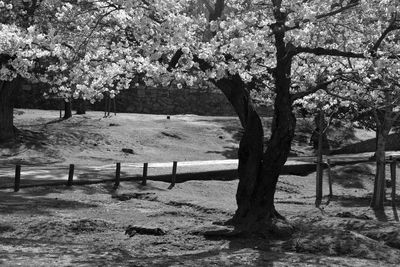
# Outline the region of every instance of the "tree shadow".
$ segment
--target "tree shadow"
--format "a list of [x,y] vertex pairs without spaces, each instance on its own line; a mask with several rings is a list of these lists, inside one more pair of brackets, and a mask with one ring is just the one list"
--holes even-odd
[[332,179],[334,183],[337,183],[346,188],[354,188],[365,189],[365,184],[366,180],[374,177],[368,164],[358,164],[356,165],[348,165],[344,166],[336,167],[331,171]]
[[93,208],[98,206],[94,204],[90,204],[74,200],[65,200],[56,198],[44,197],[37,197],[33,198],[29,196],[30,195],[25,196],[20,193],[6,192],[0,191],[0,214],[9,214],[20,213],[34,215],[50,215],[54,212],[50,211],[53,209],[57,210],[68,209],[78,209]]
[[[46,135],[42,132],[35,131],[23,129],[20,129],[16,130],[16,136],[14,140],[11,140],[7,142],[1,143],[0,144],[0,148],[3,149],[8,149],[13,153],[17,153],[18,151],[21,147],[23,145],[25,149],[34,149],[32,150],[44,148],[43,147],[47,144],[45,142],[47,139]],[[8,156],[12,156],[10,155],[5,155]]]
[[347,195],[348,196],[332,196],[330,199],[330,201],[334,201],[336,202],[343,207],[369,207],[372,195],[373,194],[368,194],[367,196],[359,197]]
[[238,157],[238,147],[232,146],[229,147],[225,146],[224,149],[226,150],[222,151],[208,151],[205,153],[210,154],[220,154],[226,158],[229,159],[237,159]]

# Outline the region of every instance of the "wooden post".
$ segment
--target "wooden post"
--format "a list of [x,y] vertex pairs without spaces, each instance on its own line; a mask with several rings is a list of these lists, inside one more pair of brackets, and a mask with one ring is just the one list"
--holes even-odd
[[120,182],[120,177],[121,163],[116,163],[116,171],[115,182],[114,186],[117,187],[119,186]]
[[147,183],[147,175],[148,167],[148,163],[144,163],[143,167],[143,171],[142,184],[144,187]]
[[171,184],[168,188],[168,189],[172,189],[175,185],[176,181],[177,165],[177,161],[174,161],[173,164],[172,175],[171,180]]
[[74,164],[70,164],[69,167],[69,172],[67,186],[72,186],[73,184],[74,168]]
[[329,197],[330,199],[333,195],[332,186],[332,181],[331,168],[331,164],[330,159],[327,159],[328,175],[329,191]]
[[14,192],[18,192],[20,188],[20,177],[21,169],[21,165],[16,165],[15,173],[15,177]]
[[392,205],[395,206],[396,204],[396,166],[397,160],[395,159],[390,162],[391,180],[391,184],[392,190],[391,195]]

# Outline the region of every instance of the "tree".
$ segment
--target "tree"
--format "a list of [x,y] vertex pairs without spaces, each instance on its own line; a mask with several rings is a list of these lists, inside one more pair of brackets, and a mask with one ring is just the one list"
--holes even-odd
[[[274,195],[280,171],[287,159],[294,134],[296,119],[293,112],[294,101],[314,92],[338,84],[343,71],[343,62],[350,58],[361,59],[369,58],[372,52],[370,48],[370,39],[375,40],[373,45],[379,47],[386,35],[382,26],[398,8],[396,1],[333,1],[329,4],[325,1],[245,1],[216,1],[214,6],[208,1],[202,1],[208,9],[208,21],[204,21],[199,15],[188,15],[183,10],[165,18],[165,22],[157,22],[157,31],[168,32],[172,37],[161,35],[164,42],[154,51],[162,55],[167,55],[168,63],[163,64],[160,56],[153,59],[147,57],[151,67],[146,67],[153,73],[147,76],[147,83],[171,83],[181,87],[186,83],[190,85],[195,79],[208,79],[223,91],[237,112],[244,130],[239,149],[239,184],[236,197],[238,208],[231,223],[245,231],[264,231],[274,219],[281,217],[274,207]],[[260,85],[268,89],[274,106],[274,113],[270,139],[265,151],[263,147],[263,132],[260,119],[251,102],[249,91]],[[322,69],[326,72],[326,79],[321,81],[317,79]],[[358,37],[349,42],[347,37],[352,35]],[[333,35],[339,30],[345,37]],[[155,41],[151,38],[148,43]]]
[[[20,79],[25,79],[47,83],[51,85],[48,95],[57,95],[67,100],[79,98],[93,102],[102,99],[104,91],[109,93],[111,97],[115,96],[120,90],[128,88],[132,77],[135,73],[134,64],[121,59],[129,59],[130,55],[126,54],[126,40],[123,15],[117,13],[123,8],[115,1],[68,1],[32,0],[0,0],[0,34],[2,38],[0,42],[0,102],[5,104],[0,109],[0,141],[14,137],[13,122],[13,106],[11,100],[11,96]],[[130,4],[129,10],[133,10],[142,3]]]
[[[32,6],[26,5],[22,2],[14,4],[14,1],[8,1],[6,2],[0,1],[0,35],[2,39],[0,41],[0,125],[0,142],[8,139],[14,137],[13,114],[12,94],[19,85],[21,79],[30,77],[29,69],[32,65],[29,55],[26,55],[26,47],[30,46],[35,39],[31,32],[26,30],[30,24],[28,19],[32,11],[36,7],[34,3]],[[13,11],[18,7],[18,12]],[[33,46],[32,50],[36,50]]]
[[385,157],[386,143],[387,138],[395,123],[400,117],[399,108],[400,110],[400,88],[397,82],[399,76],[397,72],[387,69],[400,67],[396,61],[385,59],[385,64],[379,63],[380,67],[377,67],[377,61],[372,59],[372,63],[373,68],[368,68],[364,76],[358,72],[350,81],[348,86],[351,86],[346,93],[340,95],[332,91],[328,92],[330,94],[345,101],[355,103],[365,114],[358,119],[361,125],[367,128],[373,128],[376,132],[376,149],[375,153],[376,165],[376,169],[375,180],[371,205],[374,209],[379,210],[383,209],[385,194],[385,171],[386,161]]

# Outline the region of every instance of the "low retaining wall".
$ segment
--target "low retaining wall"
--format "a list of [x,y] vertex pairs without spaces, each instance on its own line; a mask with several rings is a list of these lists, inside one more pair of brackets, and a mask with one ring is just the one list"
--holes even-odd
[[[201,88],[187,88],[183,89],[154,87],[133,87],[128,90],[123,90],[116,96],[115,100],[116,112],[159,114],[192,114],[208,116],[237,116],[233,108],[222,92],[215,88],[202,86]],[[16,90],[14,99],[15,107],[19,108],[52,109],[64,109],[63,99],[44,99],[43,94],[46,90],[45,85],[33,84],[35,85],[25,85]],[[94,104],[86,103],[87,110],[105,111],[105,99]],[[260,106],[256,110],[263,116],[268,116],[272,114],[271,108]],[[114,113],[114,104],[111,100],[110,111]],[[76,109],[77,104],[72,101],[72,109]]]
[[[357,153],[374,152],[376,151],[376,138],[372,138],[361,142],[349,145],[340,149],[335,150],[330,152],[332,155],[337,154],[353,154]],[[386,151],[400,151],[400,133],[396,133],[388,136],[387,142],[386,145]]]

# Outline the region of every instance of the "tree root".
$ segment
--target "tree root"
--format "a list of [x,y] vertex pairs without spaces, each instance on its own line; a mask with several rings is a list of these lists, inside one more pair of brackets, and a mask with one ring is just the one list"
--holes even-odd
[[206,237],[234,238],[255,236],[259,237],[270,238],[284,239],[289,238],[293,235],[295,231],[295,227],[291,224],[282,216],[276,212],[272,218],[269,218],[258,221],[246,221],[245,219],[239,223],[238,221],[233,218],[227,221],[222,221],[214,222],[213,225],[216,225],[215,229],[204,231],[199,232]]

